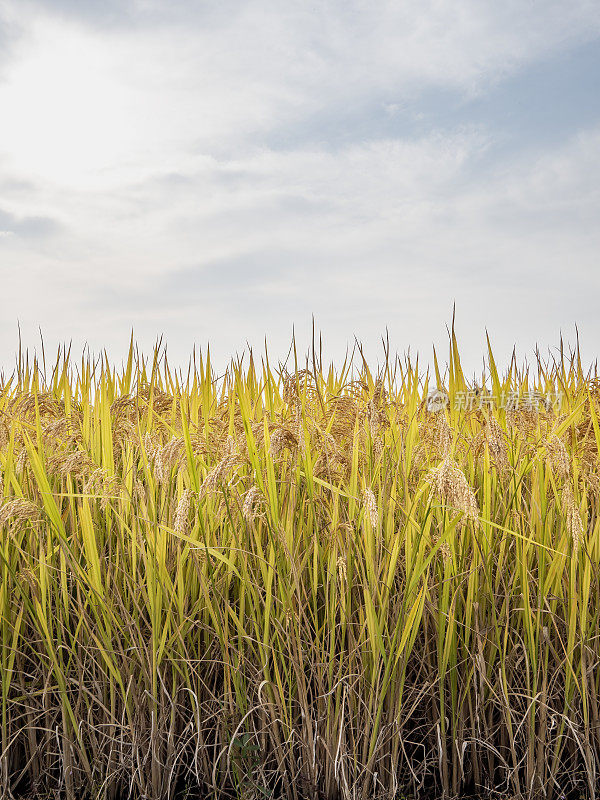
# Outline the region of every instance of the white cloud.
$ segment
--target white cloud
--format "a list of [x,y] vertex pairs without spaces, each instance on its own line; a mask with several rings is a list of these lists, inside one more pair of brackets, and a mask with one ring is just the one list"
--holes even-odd
[[[231,153],[282,127],[292,127],[327,109],[338,113],[376,99],[395,106],[427,85],[451,87],[466,92],[479,92],[524,64],[571,43],[592,38],[600,32],[599,3],[582,0],[565,5],[563,1],[484,3],[475,0],[451,2],[413,0],[405,3],[327,2],[314,7],[302,2],[254,2],[231,4],[230,14],[217,24],[189,23],[192,13],[153,27],[97,29],[38,12],[16,50],[0,89],[3,118],[2,150],[22,174],[48,178],[59,184],[82,184],[107,188],[110,179],[152,171],[162,159],[176,168],[184,165],[190,152]],[[22,2],[6,4],[22,22]]]
[[[62,340],[74,334],[110,348],[123,341],[131,324],[138,323],[149,336],[164,326],[178,342],[181,356],[189,351],[190,339],[218,332],[222,356],[266,331],[286,339],[294,320],[301,325],[314,310],[339,346],[355,331],[376,341],[386,324],[395,325],[399,345],[426,345],[432,340],[431,319],[438,319],[441,333],[453,299],[466,306],[472,331],[519,314],[521,323],[503,328],[507,346],[514,335],[548,337],[577,314],[598,335],[591,299],[598,288],[595,276],[600,140],[598,129],[584,132],[531,158],[514,152],[492,160],[497,133],[483,125],[466,125],[411,135],[401,126],[407,103],[429,88],[449,89],[472,97],[531,62],[599,35],[598,2],[552,0],[492,2],[325,2],[314,8],[303,2],[255,2],[209,5],[208,17],[200,15],[197,4],[179,2],[165,15],[166,4],[138,3],[139,24],[97,28],[65,2],[75,16],[57,19],[48,3],[29,4],[32,22],[15,45],[0,82],[0,206],[13,219],[31,222],[0,242],[7,309],[0,331],[11,335],[15,317]],[[374,105],[398,126],[396,133],[370,140],[356,129],[332,143],[318,125],[324,114],[341,124],[371,112]],[[32,235],[48,216],[58,223],[53,237]],[[577,281],[557,290],[566,263]],[[22,6],[7,2],[14,26]]]
[[[276,340],[287,339],[293,321],[306,324],[313,310],[339,348],[354,331],[377,342],[387,323],[398,333],[399,347],[409,343],[424,348],[441,333],[454,298],[471,328],[488,324],[508,353],[517,332],[550,342],[573,319],[596,335],[596,311],[591,301],[600,288],[595,268],[600,236],[590,223],[598,206],[600,131],[592,131],[557,149],[547,150],[530,165],[520,158],[474,177],[469,169],[485,148],[485,140],[475,132],[403,145],[393,141],[352,147],[340,152],[310,151],[260,153],[230,162],[213,162],[167,190],[162,181],[127,188],[111,205],[106,198],[76,215],[82,199],[75,195],[65,216],[89,233],[77,246],[65,245],[58,256],[49,248],[36,256],[15,247],[10,256],[37,266],[13,278],[17,298],[35,274],[39,291],[28,297],[27,313],[29,320],[57,321],[55,302],[49,312],[48,297],[59,295],[63,315],[81,335],[104,322],[102,335],[114,346],[124,338],[131,323],[173,332],[184,356],[190,337],[218,336],[217,351],[220,357],[242,346],[246,337],[271,332]],[[480,349],[482,341],[466,344],[472,355]]]

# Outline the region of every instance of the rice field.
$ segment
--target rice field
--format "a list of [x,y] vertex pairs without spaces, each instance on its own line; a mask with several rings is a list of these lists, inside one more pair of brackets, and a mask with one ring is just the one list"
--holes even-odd
[[147,360],[131,342],[127,359],[118,370],[105,357],[74,360],[64,347],[50,368],[20,352],[14,374],[0,385],[0,664],[1,686],[0,795],[4,798],[136,798],[342,799],[474,797],[531,798],[595,797],[600,767],[600,522],[600,385],[595,371],[584,371],[577,351],[498,370],[490,348],[480,381],[465,380],[453,332],[448,355],[427,372],[407,358],[389,357],[372,372],[359,352],[338,366],[324,367],[318,347],[301,357],[293,345],[286,365],[271,365],[268,354],[232,361],[224,375],[215,375],[208,355],[192,360],[187,374],[171,370],[159,344]]

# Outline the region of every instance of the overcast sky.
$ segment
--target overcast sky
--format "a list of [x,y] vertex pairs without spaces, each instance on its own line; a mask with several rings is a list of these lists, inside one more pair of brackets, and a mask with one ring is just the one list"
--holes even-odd
[[293,0],[0,0],[0,366],[12,368],[20,323],[24,344],[34,350],[40,326],[48,349],[72,340],[74,352],[106,350],[119,363],[132,331],[145,351],[163,333],[172,361],[185,366],[193,347],[209,344],[218,363],[267,338],[274,358],[285,355],[294,325],[301,352],[309,346],[312,316],[323,335],[324,355],[337,360],[357,336],[374,362],[381,356],[380,338],[388,328],[392,350],[418,352],[427,360],[433,343],[445,349],[446,331],[456,301],[457,329],[469,370],[481,364],[486,326],[503,362],[515,344],[523,356],[558,345],[560,332],[573,343],[577,323],[585,357],[597,357],[600,327],[600,0],[324,0],[318,3]]

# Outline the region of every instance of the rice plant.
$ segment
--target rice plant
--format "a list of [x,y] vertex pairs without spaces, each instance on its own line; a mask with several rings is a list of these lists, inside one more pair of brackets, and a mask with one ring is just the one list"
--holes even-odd
[[120,372],[104,357],[75,362],[63,347],[50,371],[20,351],[15,373],[0,386],[0,667],[1,681],[0,790],[1,797],[126,798],[316,798],[595,797],[600,764],[599,603],[600,385],[595,372],[584,372],[577,351],[498,372],[491,349],[478,385],[465,380],[453,331],[446,366],[425,372],[408,358],[389,358],[372,372],[359,351],[337,367],[324,367],[317,348],[304,360],[293,346],[286,365],[271,366],[268,355],[233,361],[223,376],[216,377],[208,355],[193,360],[187,374],[171,370],[159,343],[149,360],[132,343]]

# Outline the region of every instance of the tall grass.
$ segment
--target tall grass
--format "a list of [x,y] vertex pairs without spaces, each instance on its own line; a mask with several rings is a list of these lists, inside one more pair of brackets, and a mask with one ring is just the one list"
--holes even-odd
[[[1,387],[0,402],[0,653],[1,697],[0,794],[4,797],[119,797],[360,798],[486,796],[559,798],[571,792],[594,797],[600,764],[599,383],[583,370],[577,352],[498,373],[491,350],[479,391],[521,398],[519,409],[497,402],[458,407],[467,389],[453,333],[447,367],[424,376],[409,359],[389,359],[376,375],[362,359],[325,369],[316,351],[300,362],[294,348],[287,368],[236,360],[217,381],[208,357],[193,362],[187,376],[172,371],[158,346],[149,362],[132,345],[120,373],[104,358],[75,363],[63,348],[49,376],[20,352],[16,373]],[[431,411],[427,396],[435,386],[448,391],[448,405]],[[551,391],[563,394],[561,404],[547,408],[536,400]]]

